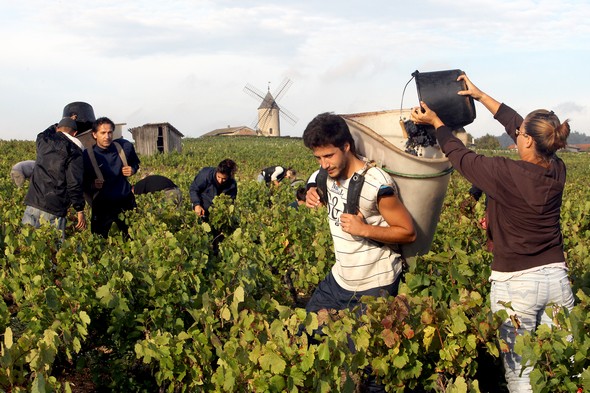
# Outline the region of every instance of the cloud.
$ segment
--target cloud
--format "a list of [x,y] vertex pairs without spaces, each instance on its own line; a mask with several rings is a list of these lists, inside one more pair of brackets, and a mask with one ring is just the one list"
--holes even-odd
[[586,106],[580,105],[574,102],[564,102],[555,106],[555,111],[559,113],[559,112],[576,113],[582,113],[586,112],[587,108]]
[[[590,106],[585,66],[590,60],[590,4],[571,0],[557,4],[543,0],[477,0],[460,3],[444,0],[405,3],[378,1],[373,3],[305,0],[289,3],[267,0],[178,0],[173,2],[120,0],[47,2],[40,0],[5,2],[0,20],[0,34],[12,38],[3,42],[3,55],[9,60],[0,64],[0,90],[9,93],[0,97],[1,139],[9,129],[32,139],[39,130],[55,120],[66,103],[79,100],[90,102],[98,112],[134,126],[155,121],[168,121],[187,135],[195,136],[221,126],[250,124],[258,104],[241,91],[247,82],[263,90],[270,80],[272,88],[287,76],[295,83],[281,103],[302,120],[294,127],[284,124],[286,134],[300,135],[307,120],[324,110],[346,113],[398,108],[403,88],[414,70],[427,71],[461,68],[479,85],[523,112],[571,100],[584,109]],[[584,110],[575,114],[577,125],[590,131],[590,120]],[[403,105],[415,105],[415,86],[409,84]],[[483,111],[472,127],[487,127]]]

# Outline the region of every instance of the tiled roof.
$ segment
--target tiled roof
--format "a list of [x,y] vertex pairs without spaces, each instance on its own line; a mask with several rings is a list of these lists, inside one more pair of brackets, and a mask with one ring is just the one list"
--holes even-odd
[[237,127],[229,127],[217,129],[214,130],[202,135],[203,136],[219,136],[223,135],[227,136],[236,135],[257,135],[256,131],[246,126],[239,126]]

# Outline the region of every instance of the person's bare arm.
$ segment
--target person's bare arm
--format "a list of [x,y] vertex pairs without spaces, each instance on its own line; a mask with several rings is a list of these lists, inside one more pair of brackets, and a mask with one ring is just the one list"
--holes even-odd
[[355,236],[359,236],[385,243],[410,243],[414,241],[416,236],[411,216],[401,201],[395,195],[387,195],[379,198],[378,205],[379,211],[389,226],[384,227],[367,224],[360,213],[356,215],[348,214],[342,214],[340,220],[343,231]]

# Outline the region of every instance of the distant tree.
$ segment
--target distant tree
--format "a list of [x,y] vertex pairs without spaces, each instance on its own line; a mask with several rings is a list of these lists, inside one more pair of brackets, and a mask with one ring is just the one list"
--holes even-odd
[[[590,144],[590,136],[576,131],[572,131],[569,136],[567,142],[569,145],[582,144]],[[498,137],[499,142],[502,148],[506,148],[510,145],[516,143],[512,139],[507,133],[503,133],[502,135]]]
[[[485,136],[475,139],[475,146],[479,148],[486,149],[499,149],[497,148],[505,149],[509,146],[515,143],[513,139],[506,133],[496,137],[487,133]],[[576,131],[571,131],[567,141],[568,145],[585,144],[590,144],[590,136]],[[473,140],[472,134],[468,134],[468,140]],[[499,146],[492,140],[494,139],[498,142]]]
[[492,135],[488,134],[476,139],[475,142],[475,146],[480,149],[492,149],[494,150],[501,149],[501,146],[499,141],[498,138]]
[[571,145],[574,144],[586,144],[590,143],[590,137],[582,133],[576,131],[572,131],[569,136],[567,140],[567,143]]
[[507,133],[503,133],[502,135],[498,137],[498,140],[502,148],[506,148],[511,145],[516,143],[514,141]]

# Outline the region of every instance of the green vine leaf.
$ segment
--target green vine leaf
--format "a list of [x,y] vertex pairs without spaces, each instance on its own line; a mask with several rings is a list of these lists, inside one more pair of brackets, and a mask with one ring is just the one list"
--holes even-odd
[[286,362],[279,356],[276,353],[272,352],[261,356],[259,359],[259,363],[263,369],[263,370],[270,371],[274,374],[282,374],[284,371],[286,366]]
[[436,332],[436,328],[432,326],[426,326],[428,327],[424,328],[424,332],[423,343],[426,350],[428,350],[429,349]]
[[10,350],[13,344],[13,333],[11,328],[9,327],[7,327],[4,334],[4,344],[6,349],[9,350]]

